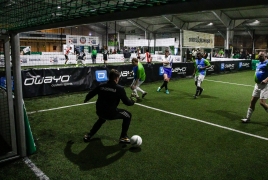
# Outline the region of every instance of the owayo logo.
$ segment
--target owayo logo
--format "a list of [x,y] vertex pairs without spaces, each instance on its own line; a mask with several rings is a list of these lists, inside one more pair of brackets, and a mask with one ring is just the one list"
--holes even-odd
[[24,80],[24,84],[25,86],[34,85],[49,84],[53,82],[54,80],[57,84],[58,82],[63,85],[67,83],[68,81],[69,83],[70,77],[72,75],[64,75],[56,77],[57,76],[50,76],[42,77],[38,75],[37,76],[33,76],[29,73],[27,74],[32,76],[31,77]]
[[95,76],[97,81],[99,82],[103,82],[108,80],[107,75],[107,71],[105,70],[99,70],[95,71]]
[[173,69],[172,67],[172,72],[174,72],[178,74],[186,74],[187,67],[183,67],[179,68],[181,67],[177,67]]

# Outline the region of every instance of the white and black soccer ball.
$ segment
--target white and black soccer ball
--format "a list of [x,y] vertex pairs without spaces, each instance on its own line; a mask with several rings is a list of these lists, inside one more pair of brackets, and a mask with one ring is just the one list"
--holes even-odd
[[130,139],[130,143],[133,147],[137,147],[141,146],[142,142],[142,138],[138,135],[133,135]]

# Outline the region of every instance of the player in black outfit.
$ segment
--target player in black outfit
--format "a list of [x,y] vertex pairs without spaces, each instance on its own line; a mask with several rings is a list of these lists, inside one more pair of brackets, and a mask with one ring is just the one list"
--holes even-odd
[[124,87],[118,85],[119,77],[120,79],[120,74],[117,70],[113,69],[112,69],[109,74],[109,80],[107,83],[101,84],[87,94],[84,103],[88,101],[96,95],[98,94],[98,98],[96,104],[96,112],[99,117],[99,118],[95,123],[89,133],[83,137],[85,142],[88,142],[93,135],[101,128],[102,124],[106,122],[106,120],[108,120],[123,119],[122,128],[122,129],[119,141],[125,143],[130,143],[130,139],[128,138],[127,133],[131,120],[132,114],[126,110],[117,108],[118,105],[121,99],[125,105],[130,106],[134,105],[135,102],[127,97]]

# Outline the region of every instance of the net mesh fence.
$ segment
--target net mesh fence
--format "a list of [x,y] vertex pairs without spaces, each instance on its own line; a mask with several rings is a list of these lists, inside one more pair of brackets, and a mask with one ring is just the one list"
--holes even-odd
[[11,150],[11,136],[10,123],[8,103],[7,94],[5,88],[0,87],[0,125],[0,142],[1,146],[0,151],[0,156],[4,155]]
[[10,30],[16,30],[31,27],[45,25],[65,21],[77,19],[83,17],[97,16],[99,15],[139,8],[142,7],[148,7],[155,6],[167,3],[177,2],[180,1],[182,2],[186,0],[26,0],[4,0],[0,2],[0,25],[1,29]]

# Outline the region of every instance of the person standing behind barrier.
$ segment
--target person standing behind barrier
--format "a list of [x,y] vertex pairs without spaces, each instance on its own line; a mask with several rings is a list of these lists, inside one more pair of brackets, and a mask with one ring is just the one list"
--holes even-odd
[[252,91],[252,96],[249,107],[247,111],[246,118],[241,119],[242,122],[249,122],[252,115],[255,109],[256,102],[260,99],[260,104],[264,109],[267,113],[268,111],[268,105],[266,102],[266,101],[268,98],[268,60],[265,60],[265,56],[264,54],[260,54],[259,57],[260,62],[257,67],[255,73],[254,78],[255,82],[255,86],[253,92]]
[[95,64],[96,64],[97,51],[94,46],[93,48],[91,56],[92,58],[92,63]]
[[131,53],[127,50],[129,49],[125,49],[124,54],[123,52],[124,59],[124,63],[129,62],[131,55]]
[[162,87],[158,87],[157,92],[160,92],[163,87],[165,87],[165,93],[168,94],[169,94],[168,85],[168,81],[169,83],[172,73],[172,67],[173,59],[170,54],[169,51],[170,50],[165,50],[165,59],[163,61],[163,71],[164,71],[163,75],[164,81],[162,85],[160,86]]
[[128,131],[132,116],[132,114],[126,110],[117,108],[121,99],[125,105],[130,106],[134,105],[135,101],[127,97],[124,87],[118,85],[121,73],[114,69],[111,69],[109,76],[109,82],[101,84],[88,93],[85,98],[84,103],[88,101],[96,95],[99,95],[96,104],[96,113],[99,117],[88,134],[83,137],[84,142],[89,142],[92,137],[101,127],[107,120],[123,119],[122,126],[121,134],[118,142],[126,143],[130,143],[130,140],[127,135],[127,131]]
[[136,55],[138,60],[142,59],[141,58],[140,56],[141,52],[139,48],[138,47]]
[[194,63],[194,70],[193,75],[195,80],[196,92],[194,96],[195,99],[202,94],[202,93],[204,89],[200,87],[205,77],[206,73],[206,68],[210,67],[210,65],[209,61],[204,59],[201,53],[197,53],[197,58]]
[[146,61],[149,67],[151,65],[152,59],[150,52],[149,54],[149,49],[146,49],[145,58]]
[[66,62],[65,60],[65,64],[66,66],[68,59],[69,61],[69,57],[68,56],[72,49],[72,47],[70,47],[66,49],[65,56]]
[[79,67],[77,66],[81,65],[85,66],[86,65],[82,62],[85,61],[86,57],[86,53],[85,55],[84,50],[81,50],[80,54],[79,52],[78,54],[76,67]]
[[145,71],[143,66],[139,61],[137,58],[133,58],[132,60],[132,64],[134,65],[133,69],[134,77],[133,81],[131,85],[132,92],[132,96],[134,96],[138,99],[140,99],[139,94],[138,96],[137,90],[141,92],[142,94],[142,98],[144,98],[147,93],[148,92],[146,92],[140,88],[141,84],[145,81],[146,76]]
[[102,52],[103,56],[104,66],[106,67],[107,62],[109,53],[107,49],[107,47],[105,47],[103,53]]

